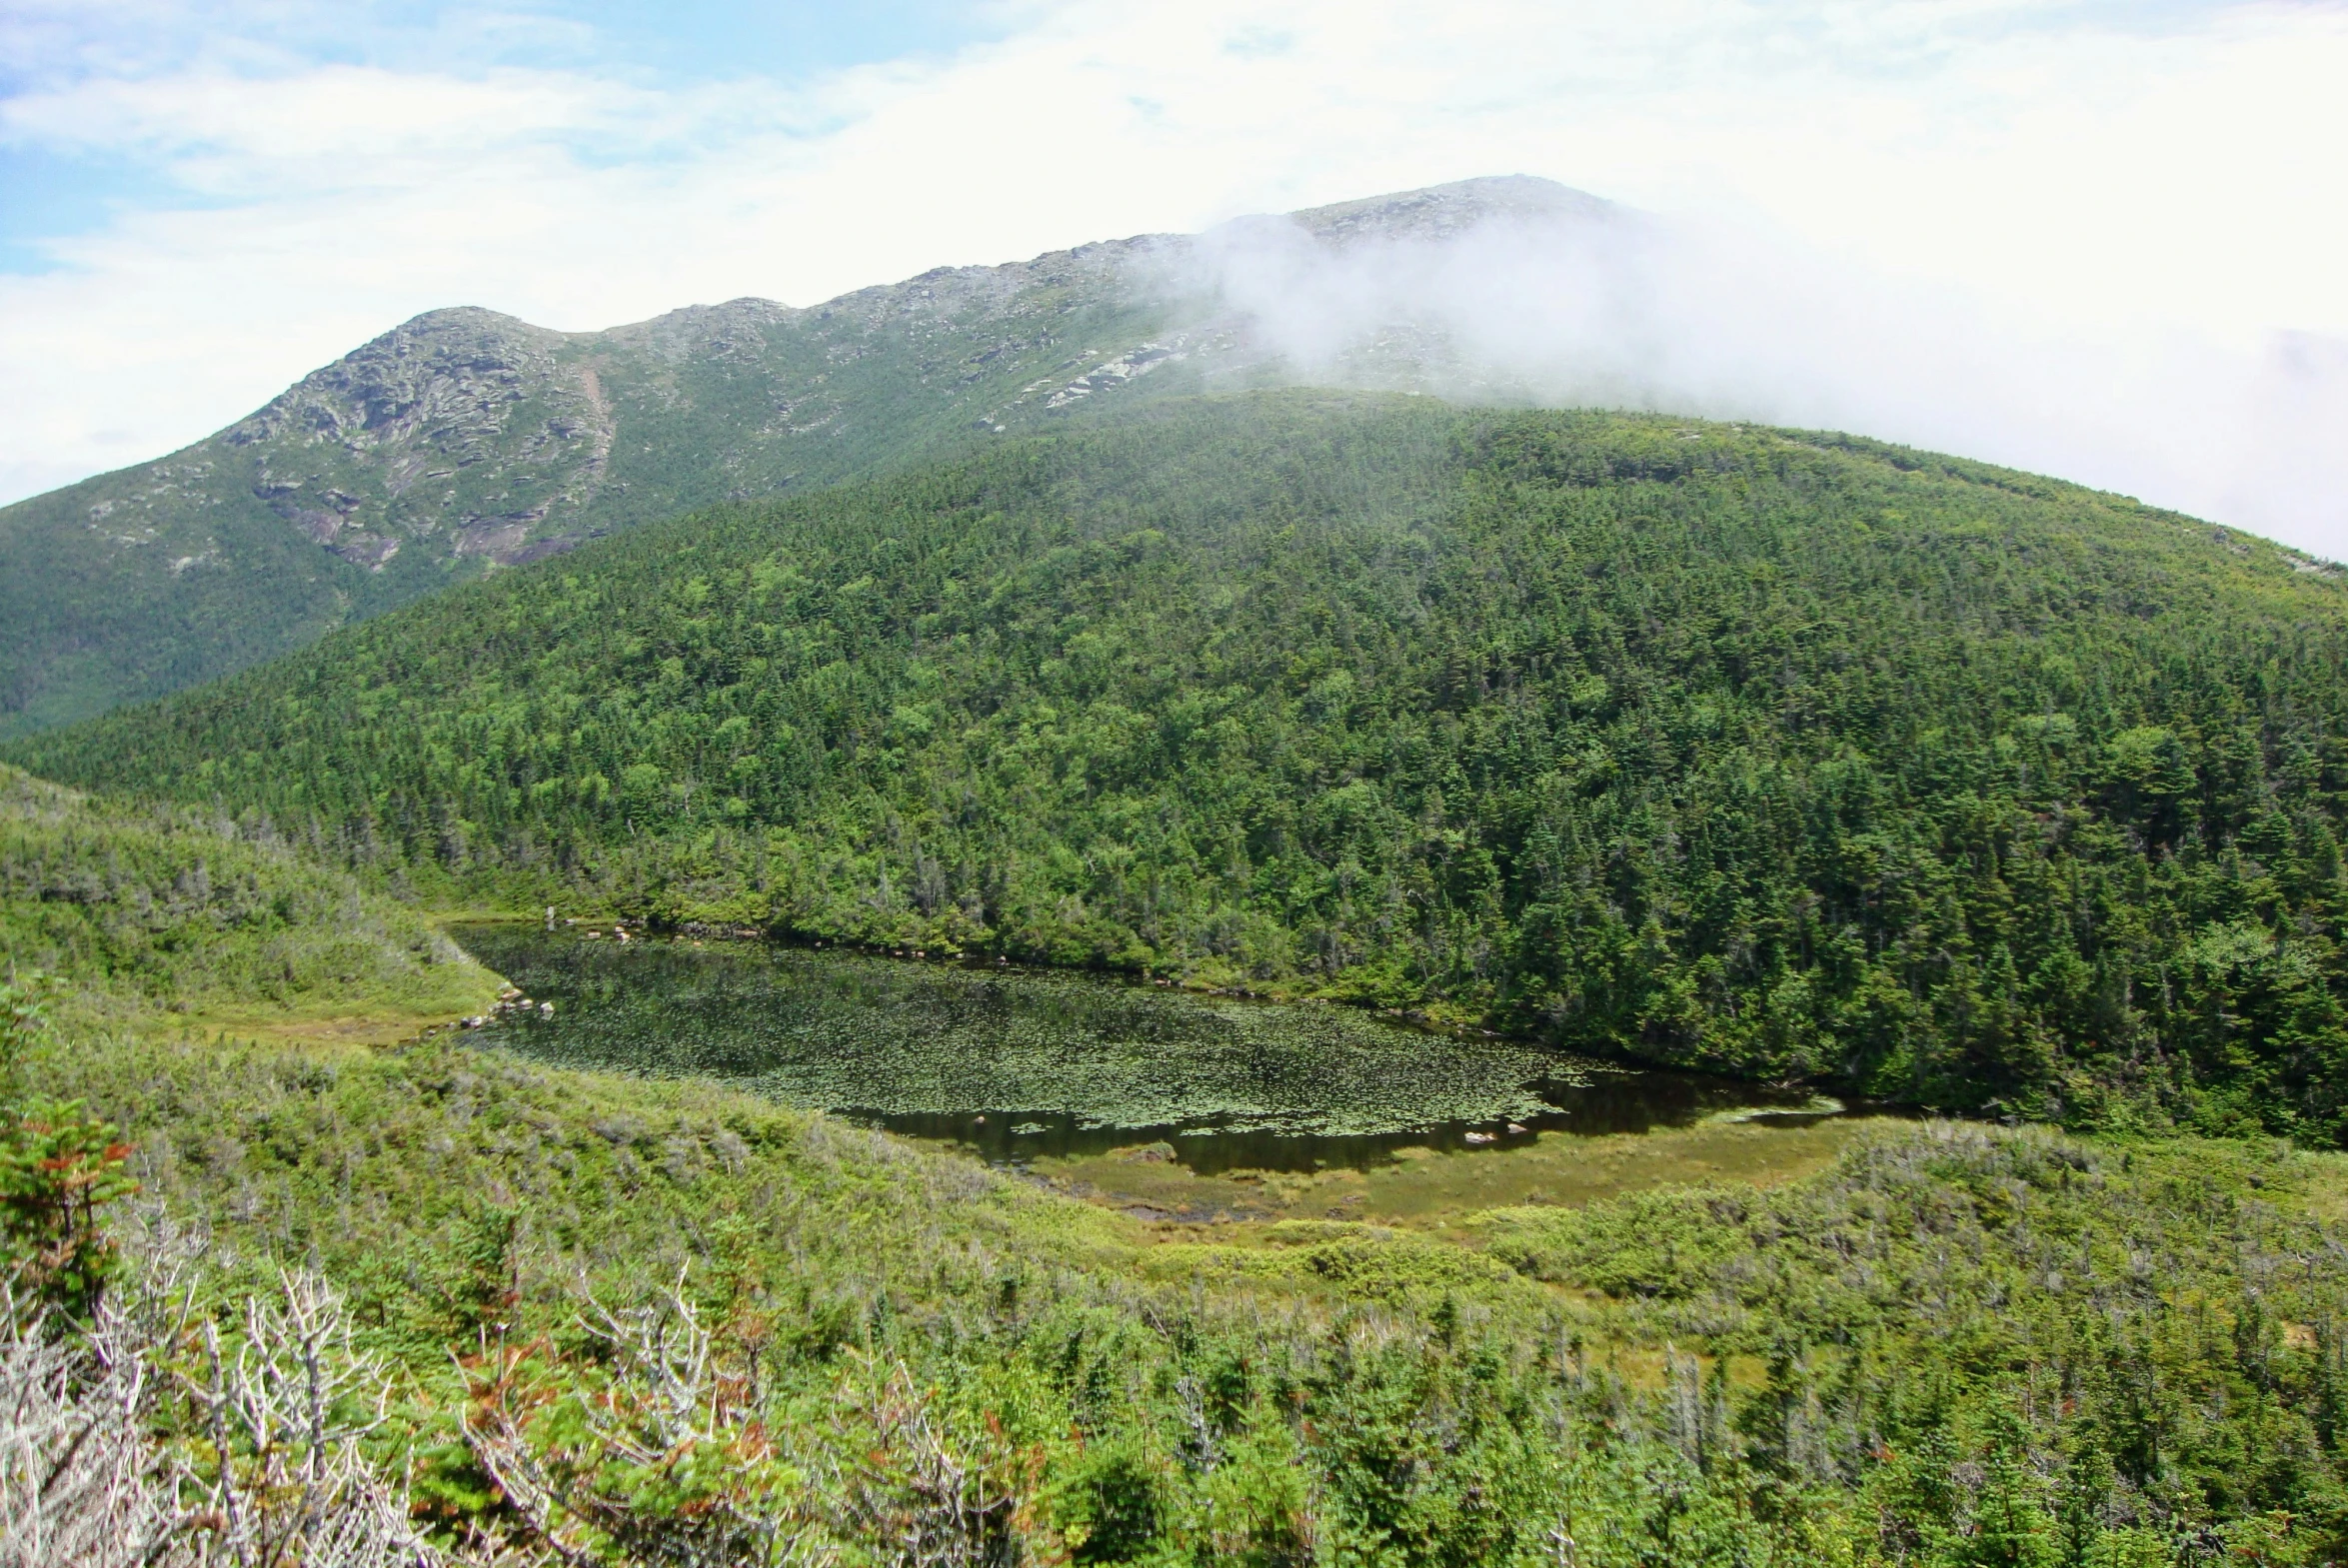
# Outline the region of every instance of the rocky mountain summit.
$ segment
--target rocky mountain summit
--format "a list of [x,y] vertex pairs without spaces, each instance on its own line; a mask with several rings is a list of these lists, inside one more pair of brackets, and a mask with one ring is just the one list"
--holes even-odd
[[719,502],[824,484],[1149,394],[1299,382],[1489,392],[1442,369],[1457,358],[1425,323],[1379,319],[1335,343],[1285,332],[1273,318],[1315,257],[1342,257],[1369,245],[1437,247],[1495,226],[1620,221],[1608,204],[1545,181],[1517,177],[1471,181],[1224,226],[1200,236],[1135,236],[994,267],[944,268],[804,309],[751,298],[692,308],[599,333],[561,334],[477,307],[429,311],[313,373],[257,412],[187,450],[0,509],[0,734],[29,733],[210,679],[305,644],[326,630],[488,571],[557,554],[592,536]]
[[318,545],[346,561],[379,572],[410,542],[444,532],[452,555],[518,559],[530,527],[559,508],[575,510],[593,500],[615,432],[595,369],[562,363],[563,337],[483,310],[453,310],[414,320],[310,376],[223,436],[228,445],[251,453],[253,494]]

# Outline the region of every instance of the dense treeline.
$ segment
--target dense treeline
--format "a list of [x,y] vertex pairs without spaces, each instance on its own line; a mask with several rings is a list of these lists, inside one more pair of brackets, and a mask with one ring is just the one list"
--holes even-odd
[[2348,1126],[2342,791],[2348,784],[2348,590],[2336,574],[2263,543],[2044,480],[1838,439],[1606,415],[1464,415],[1421,404],[1297,394],[1163,407],[1143,422],[1027,443],[904,480],[663,524],[437,600],[226,684],[11,749],[38,773],[264,813],[286,833],[433,895],[598,902],[810,933],[1178,970],[1480,1018],[1564,1043],[1757,1074],[1826,1078],[1918,1102],[2115,1122],[2152,1114],[2336,1140]]

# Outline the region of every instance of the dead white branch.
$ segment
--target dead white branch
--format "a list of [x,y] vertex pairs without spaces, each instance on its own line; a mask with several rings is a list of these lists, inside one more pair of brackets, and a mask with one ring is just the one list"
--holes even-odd
[[440,1559],[409,1525],[406,1488],[372,1464],[363,1443],[386,1419],[392,1387],[380,1364],[357,1345],[343,1300],[323,1280],[306,1272],[282,1272],[276,1290],[249,1299],[233,1331],[195,1309],[199,1241],[151,1215],[128,1249],[138,1269],[82,1332],[0,1295],[0,1568],[432,1568]]

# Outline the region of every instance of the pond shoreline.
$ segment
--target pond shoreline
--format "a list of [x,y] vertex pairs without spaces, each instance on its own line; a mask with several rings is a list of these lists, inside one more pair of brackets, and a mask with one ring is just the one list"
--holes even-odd
[[1179,987],[1125,971],[1081,970],[813,940],[786,944],[738,928],[648,930],[636,921],[470,921],[455,932],[530,994],[556,1003],[487,1020],[485,1040],[549,1062],[729,1081],[791,1104],[933,1143],[952,1144],[1000,1166],[1099,1157],[1130,1146],[1158,1144],[1191,1174],[1385,1167],[1405,1148],[1461,1152],[1529,1147],[1551,1133],[1579,1136],[1688,1126],[1721,1114],[1762,1126],[1808,1124],[1853,1108],[1800,1090],[1593,1058],[1483,1032],[1426,1025],[1386,1010]]

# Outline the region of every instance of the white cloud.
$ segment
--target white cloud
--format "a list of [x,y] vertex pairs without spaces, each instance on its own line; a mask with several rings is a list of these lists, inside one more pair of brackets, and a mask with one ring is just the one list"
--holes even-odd
[[1664,0],[1638,7],[1475,0],[1435,8],[1386,0],[1190,0],[1181,4],[1084,3],[1040,8],[1012,35],[938,63],[862,67],[789,92],[753,78],[664,87],[616,63],[488,70],[305,64],[235,31],[157,70],[79,66],[0,106],[0,140],[130,160],[168,175],[197,200],[176,211],[149,207],[55,246],[57,271],[0,279],[0,481],[30,485],[139,459],[214,429],[391,322],[438,304],[483,303],[554,327],[591,328],[748,292],[805,303],[946,262],[999,261],[1077,242],[1491,173],[1533,172],[1692,221],[1771,269],[1728,292],[1679,289],[1684,310],[1713,312],[1710,358],[1682,359],[1670,389],[1706,388],[1712,410],[1807,418],[2078,476],[2348,556],[2336,461],[2348,309],[2348,13],[2332,5],[2089,8],[1966,0]]
[[2055,474],[2293,536],[2315,548],[2348,532],[2348,339],[2275,334],[2251,351],[2183,332],[2058,319],[2008,300],[1875,274],[1745,227],[1666,222],[1620,210],[1497,219],[1461,234],[1325,247],[1285,221],[1251,220],[1213,230],[1167,277],[1170,294],[1211,296],[1311,380],[1374,385],[1424,385],[1431,355],[1434,388],[1459,400],[1629,407],[1847,431]]

